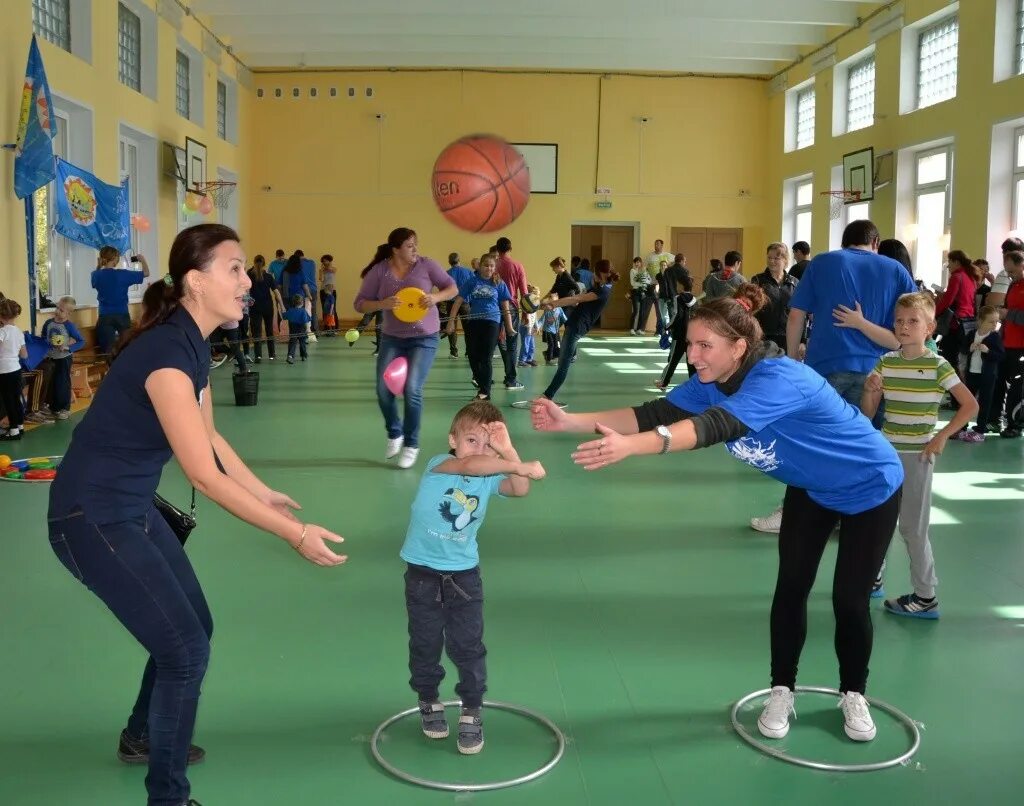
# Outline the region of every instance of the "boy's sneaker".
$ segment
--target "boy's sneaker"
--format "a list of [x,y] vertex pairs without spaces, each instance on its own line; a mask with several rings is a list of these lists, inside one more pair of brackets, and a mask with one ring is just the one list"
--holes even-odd
[[876,599],[883,598],[885,594],[884,585],[881,575],[879,575],[874,581],[870,595],[870,599]]
[[293,358],[289,356],[286,360],[286,363],[293,365],[295,362]]
[[20,441],[22,438],[22,431],[20,427],[19,428],[6,431],[0,434],[0,440],[5,441]]
[[855,692],[848,692],[842,695],[837,707],[842,709],[844,716],[844,730],[847,736],[855,741],[870,741],[875,738],[876,729],[870,714],[867,701],[862,694]]
[[445,715],[445,707],[438,701],[428,702],[420,700],[418,704],[421,716],[421,725],[423,734],[431,739],[443,739],[449,737],[449,727]]
[[899,597],[894,600],[887,600],[882,604],[885,610],[895,615],[924,619],[938,619],[940,615],[937,598],[926,600],[919,597],[913,592]]
[[765,706],[758,720],[758,728],[761,734],[768,738],[780,739],[787,735],[789,728],[789,717],[791,713],[796,717],[794,705],[794,693],[786,686],[774,686],[771,690],[769,699],[765,701]]
[[524,384],[517,381],[510,384],[505,384],[505,389],[508,391],[514,391],[521,390],[525,388]]
[[982,443],[986,440],[983,434],[973,430],[967,430],[960,433],[960,440],[967,443]]
[[[131,736],[125,731],[121,732],[117,752],[117,756],[123,763],[131,765],[149,764],[149,752],[150,744],[148,738],[138,739]],[[202,762],[206,754],[203,748],[190,744],[187,759],[187,764],[196,764]]]
[[57,420],[65,420],[69,419],[70,415],[70,410],[59,410],[55,416]]
[[400,436],[395,438],[389,438],[386,444],[385,459],[391,459],[398,455],[404,444],[404,436]]
[[751,518],[750,523],[751,528],[764,533],[779,533],[781,528],[782,518],[782,507],[780,506],[767,516]]
[[458,749],[461,754],[475,754],[480,752],[484,745],[484,739],[480,709],[463,708],[459,720]]
[[398,462],[398,467],[402,469],[410,469],[415,463],[419,453],[419,448],[413,447],[403,447],[400,454]]

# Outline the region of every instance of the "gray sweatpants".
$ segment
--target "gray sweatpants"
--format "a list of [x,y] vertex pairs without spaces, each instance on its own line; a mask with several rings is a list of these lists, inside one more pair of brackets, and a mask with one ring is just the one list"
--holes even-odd
[[932,479],[934,466],[933,461],[922,461],[920,452],[899,452],[905,475],[903,494],[899,516],[898,529],[906,545],[910,563],[911,580],[916,596],[927,599],[934,598],[937,582],[933,555],[928,533],[930,520]]

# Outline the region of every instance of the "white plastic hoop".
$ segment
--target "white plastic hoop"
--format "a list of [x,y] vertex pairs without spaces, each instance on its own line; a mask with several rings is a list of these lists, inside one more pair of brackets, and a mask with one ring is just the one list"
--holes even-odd
[[822,195],[830,197],[830,220],[838,220],[841,216],[843,208],[848,204],[857,202],[862,194],[858,191],[841,191],[824,191]]
[[[537,722],[549,729],[556,739],[557,747],[551,759],[538,769],[521,776],[494,782],[480,783],[451,783],[422,778],[403,771],[385,759],[379,749],[379,740],[384,731],[393,724],[410,715],[419,713],[419,707],[409,708],[390,717],[380,724],[373,733],[370,744],[371,753],[379,765],[396,778],[427,788],[457,792],[478,791],[487,791],[512,787],[535,780],[544,775],[556,766],[564,754],[565,746],[565,736],[556,724],[540,713],[524,707],[505,703],[485,700],[482,707],[507,711],[524,716]],[[460,707],[462,702],[456,699],[442,702],[445,707]]]
[[[730,717],[734,730],[747,743],[765,754],[785,762],[818,770],[838,772],[865,772],[882,770],[903,764],[915,755],[920,746],[920,732],[916,723],[910,716],[886,702],[865,696],[868,703],[894,717],[906,727],[912,739],[910,748],[897,757],[879,762],[845,765],[819,762],[788,754],[777,748],[756,739],[743,727],[738,718],[739,710],[752,700],[769,695],[772,689],[763,689],[747,695],[739,700],[733,707]],[[824,687],[806,686],[796,686],[795,693],[815,693],[842,696],[838,690]]]
[[[513,401],[510,405],[514,408],[522,410],[531,410],[534,400],[520,400],[518,401]],[[567,404],[561,403],[556,403],[557,406],[563,410],[567,408]]]
[[209,196],[217,208],[224,209],[228,206],[229,200],[236,187],[236,183],[227,181],[212,181],[201,184],[196,183],[194,192],[200,195]]

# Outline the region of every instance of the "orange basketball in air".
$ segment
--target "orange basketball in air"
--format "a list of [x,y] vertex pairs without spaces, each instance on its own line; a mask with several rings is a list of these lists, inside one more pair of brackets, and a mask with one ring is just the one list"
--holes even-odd
[[470,135],[453,142],[442,151],[435,163],[432,176],[432,190],[435,203],[446,219],[460,229],[471,232],[489,232],[505,228],[521,214],[529,202],[530,190],[529,170],[521,153],[501,138],[491,135]]

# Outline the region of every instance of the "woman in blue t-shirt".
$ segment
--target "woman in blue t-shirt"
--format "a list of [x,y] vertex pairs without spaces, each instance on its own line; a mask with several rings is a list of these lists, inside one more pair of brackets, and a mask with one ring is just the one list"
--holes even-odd
[[620,279],[609,260],[603,258],[595,263],[593,273],[586,272],[592,278],[588,291],[550,301],[544,305],[545,309],[550,310],[556,307],[572,307],[566,322],[558,366],[554,376],[542,396],[551,401],[567,377],[570,365],[575,360],[577,344],[589,331],[600,318],[610,298],[613,283]]
[[496,276],[496,260],[489,252],[480,258],[478,272],[469,276],[459,287],[459,291],[450,311],[446,331],[448,335],[454,334],[460,309],[468,304],[469,316],[463,319],[466,339],[466,347],[474,382],[478,389],[477,399],[489,400],[492,386],[492,360],[497,344],[502,320],[505,325],[506,335],[511,338],[515,336],[509,307],[512,301],[507,285]]
[[755,313],[766,303],[763,291],[753,284],[742,284],[733,297],[719,298],[696,309],[688,323],[689,359],[698,373],[665,397],[636,407],[596,413],[568,414],[544,398],[534,402],[532,414],[534,428],[544,431],[598,432],[601,438],[580,445],[572,457],[586,469],[598,469],[635,455],[701,448],[722,442],[733,456],[787,484],[779,542],[780,565],[771,614],[772,693],[758,723],[762,735],[778,739],[787,734],[798,662],[806,634],[807,601],[826,543],[837,522],[840,527],[833,596],[845,732],[852,740],[867,741],[876,733],[864,696],[873,638],[868,596],[898,520],[904,470],[894,449],[858,410],[844,401],[819,373],[784,356],[776,344],[764,341]]
[[131,287],[143,283],[151,271],[145,258],[140,254],[133,256],[129,262],[139,265],[140,270],[123,270],[116,268],[122,257],[120,250],[112,246],[105,246],[100,249],[97,261],[97,268],[91,273],[91,285],[97,291],[98,315],[94,331],[98,350],[101,356],[109,358],[122,333],[129,331],[132,326],[129,309],[128,292]]
[[190,745],[201,685],[209,659],[212,622],[205,596],[178,537],[153,503],[161,472],[173,455],[195,489],[237,517],[280,537],[312,564],[331,566],[345,561],[325,544],[342,538],[320,526],[300,523],[290,511],[299,507],[288,495],[273,491],[258,479],[215,428],[209,382],[209,334],[223,321],[241,319],[243,299],[250,286],[238,237],[231,228],[207,223],[179,232],[170,250],[168,274],[145,291],[141,319],[122,344],[87,413],[74,432],[50,491],[48,518],[50,547],[70,573],[97,595],[149,654],[137,702],[119,741],[118,756],[124,763],[149,763],[146,785],[151,805],[191,803],[185,764],[202,759],[203,750]]

